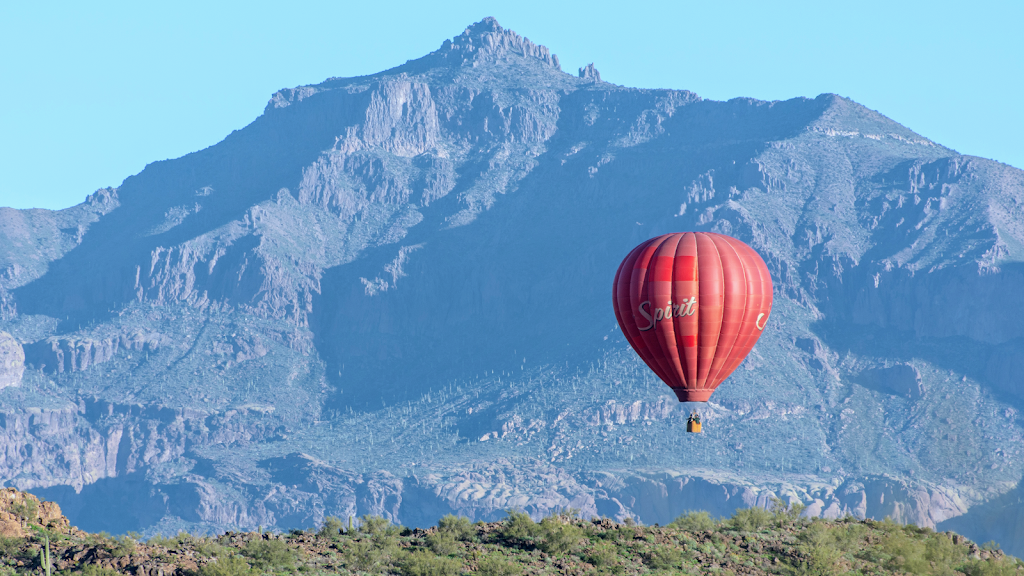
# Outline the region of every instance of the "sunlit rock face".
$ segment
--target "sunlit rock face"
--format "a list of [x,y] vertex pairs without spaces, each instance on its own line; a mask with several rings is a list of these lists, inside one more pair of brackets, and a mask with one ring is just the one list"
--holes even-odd
[[[379,515],[421,527],[450,512],[491,520],[516,507],[538,516],[560,508],[662,524],[688,508],[727,514],[740,507],[801,500],[810,515],[883,517],[930,526],[959,526],[979,542],[995,538],[1009,551],[1024,554],[1019,530],[974,537],[990,518],[1018,518],[1024,430],[1019,366],[1024,355],[1024,172],[992,161],[957,154],[852,101],[830,94],[781,102],[708,101],[688,91],[634,89],[611,84],[592,65],[571,76],[548,49],[486,19],[422,58],[377,74],[279,91],[253,123],[206,150],[158,163],[62,212],[0,209],[0,331],[0,412],[0,480],[57,501],[74,524],[89,530],[157,532],[316,525],[325,516]],[[704,433],[686,434],[685,417],[694,406],[680,405],[629,348],[614,322],[610,291],[615,268],[635,244],[660,234],[690,229],[735,235],[763,255],[775,287],[773,314],[756,348],[702,409]]]
[[5,388],[9,386],[18,386],[21,382],[22,377],[25,369],[24,362],[25,358],[23,349],[19,342],[6,332],[0,332],[0,388]]

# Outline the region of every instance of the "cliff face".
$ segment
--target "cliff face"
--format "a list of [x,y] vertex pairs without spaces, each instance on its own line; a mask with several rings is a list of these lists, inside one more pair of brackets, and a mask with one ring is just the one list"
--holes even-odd
[[25,369],[24,364],[25,357],[23,349],[20,343],[9,334],[5,332],[0,332],[0,388],[19,385]]
[[[593,65],[571,77],[549,51],[487,19],[423,58],[373,76],[335,79],[274,94],[262,116],[215,146],[147,169],[63,212],[0,210],[0,329],[12,336],[0,341],[0,478],[59,502],[73,522],[89,530],[144,531],[309,526],[326,516],[377,513],[410,525],[428,525],[448,511],[489,520],[516,506],[538,515],[560,507],[660,524],[689,508],[721,514],[778,497],[803,500],[810,514],[885,517],[931,526],[1016,510],[1004,501],[1024,476],[1022,400],[1016,369],[1024,355],[1022,285],[1024,172],[987,160],[959,155],[835,94],[783,102],[707,101],[685,91],[631,89],[603,82]],[[776,289],[772,321],[751,355],[705,407],[705,435],[684,434],[686,412],[630,351],[617,327],[607,298],[615,268],[634,245],[658,233],[702,229],[734,235],[756,248],[768,264]],[[1006,533],[1003,547],[1024,554],[1018,533]]]

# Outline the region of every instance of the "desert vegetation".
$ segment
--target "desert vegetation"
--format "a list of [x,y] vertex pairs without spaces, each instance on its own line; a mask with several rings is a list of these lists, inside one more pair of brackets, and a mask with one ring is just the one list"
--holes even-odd
[[667,526],[644,526],[627,519],[620,523],[607,518],[582,519],[573,509],[549,515],[536,522],[524,511],[509,510],[503,521],[486,523],[447,514],[429,529],[408,529],[378,516],[342,519],[327,516],[318,530],[293,530],[287,533],[229,532],[214,536],[191,535],[157,536],[90,534],[71,527],[65,518],[40,516],[40,504],[33,496],[7,491],[12,501],[3,517],[5,530],[18,535],[0,537],[0,576],[30,575],[49,576],[246,576],[311,574],[391,574],[403,576],[456,576],[467,573],[488,576],[524,576],[536,574],[612,575],[683,574],[813,576],[889,574],[940,576],[1024,576],[1024,562],[1002,553],[994,542],[980,547],[960,535],[882,520],[804,518],[800,505],[788,506],[777,499],[769,510],[757,507],[737,510],[731,517],[717,519],[702,511],[686,512]]

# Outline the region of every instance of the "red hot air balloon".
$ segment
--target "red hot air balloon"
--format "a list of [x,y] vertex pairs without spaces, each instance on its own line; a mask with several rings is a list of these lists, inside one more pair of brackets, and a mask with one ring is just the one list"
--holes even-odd
[[744,359],[759,338],[771,312],[772,284],[768,270],[761,257],[745,243],[725,235],[703,232],[664,234],[640,244],[625,259],[619,267],[614,280],[613,304],[617,320],[628,341],[649,367],[674,391],[681,402],[706,402],[716,388]]

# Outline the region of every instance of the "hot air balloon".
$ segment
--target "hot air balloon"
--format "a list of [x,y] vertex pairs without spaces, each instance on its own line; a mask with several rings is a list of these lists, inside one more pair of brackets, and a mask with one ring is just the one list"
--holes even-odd
[[706,402],[719,384],[726,379],[743,360],[759,338],[770,315],[772,300],[772,284],[768,270],[761,257],[745,243],[726,235],[704,232],[687,232],[662,235],[640,244],[621,263],[614,279],[613,304],[616,318],[629,343],[645,362],[675,393],[680,402]]

